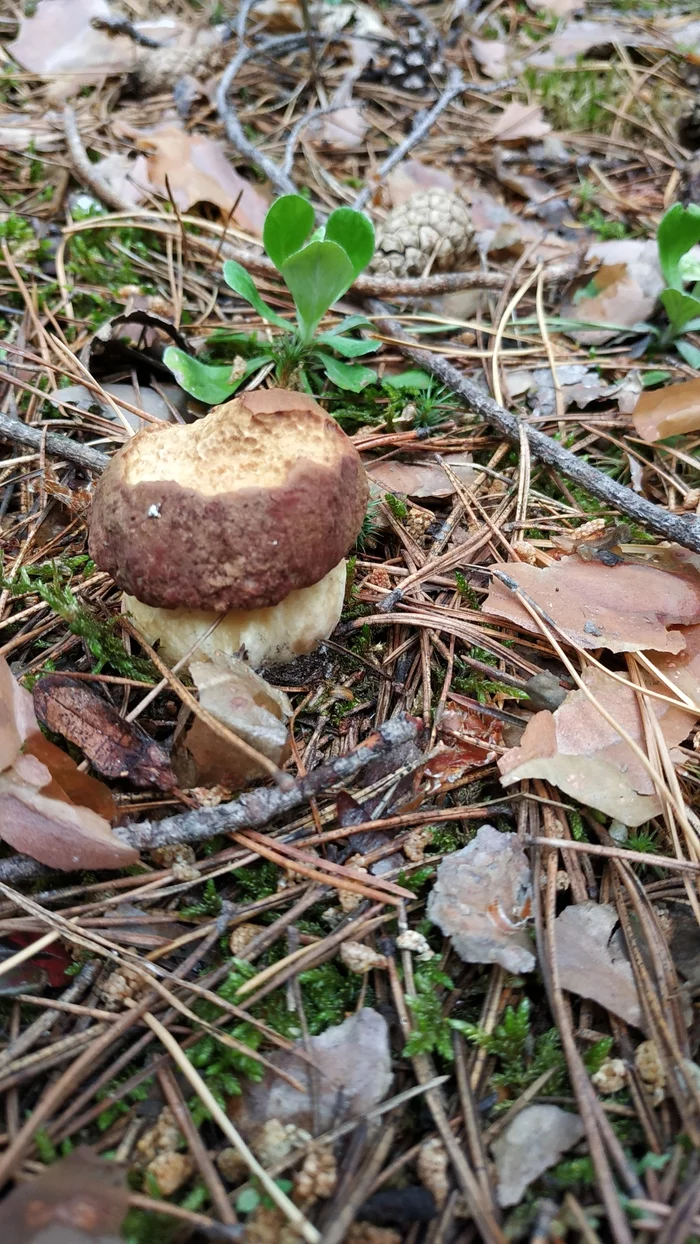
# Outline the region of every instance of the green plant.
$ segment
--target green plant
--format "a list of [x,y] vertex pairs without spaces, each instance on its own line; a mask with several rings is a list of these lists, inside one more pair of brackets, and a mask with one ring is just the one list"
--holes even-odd
[[444,1017],[442,991],[455,988],[452,979],[439,968],[439,960],[435,958],[417,967],[414,976],[416,994],[406,996],[406,1002],[411,1012],[414,1027],[404,1047],[404,1056],[411,1057],[419,1054],[435,1052],[448,1061],[453,1061],[452,1030],[465,1031],[464,1021]]
[[319,323],[367,265],[374,252],[374,229],[367,217],[345,206],[332,212],[325,225],[314,229],[314,211],[301,195],[285,195],[270,207],[263,226],[263,247],[293,296],[296,312],[296,327],[263,301],[248,271],[232,259],[225,262],[222,275],[230,288],[251,305],[264,321],[280,330],[281,337],[262,343],[252,357],[234,359],[235,366],[207,364],[172,346],[164,352],[164,360],[184,389],[200,400],[213,404],[226,400],[251,373],[269,361],[275,365],[276,378],[285,385],[293,381],[308,392],[312,391],[311,378],[321,371],[339,388],[357,393],[377,377],[370,368],[342,361],[375,352],[379,342],[347,335],[354,329],[369,322],[362,316],[350,316],[329,331],[318,333]]
[[[700,240],[700,206],[691,203],[686,209],[677,202],[666,212],[659,225],[657,233],[657,243],[660,266],[667,286],[659,296],[668,317],[668,327],[659,336],[658,344],[662,347],[673,345],[687,362],[695,368],[700,367],[700,349],[682,339],[684,333],[700,329],[700,260],[690,252]],[[684,285],[693,281],[692,291],[687,293]]]

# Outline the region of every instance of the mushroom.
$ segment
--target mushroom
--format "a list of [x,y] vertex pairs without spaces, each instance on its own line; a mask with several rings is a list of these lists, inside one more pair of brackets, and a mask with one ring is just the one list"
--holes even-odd
[[175,664],[220,617],[216,629],[198,645],[197,658],[243,651],[253,668],[288,660],[311,651],[333,631],[341,615],[345,585],[345,555],[353,543],[364,519],[368,488],[360,457],[348,437],[315,400],[298,392],[272,388],[246,393],[216,408],[194,425],[151,426],[141,431],[116,453],[96,487],[91,516],[89,545],[92,558],[125,591],[125,607],[151,644],[159,640],[162,659]]

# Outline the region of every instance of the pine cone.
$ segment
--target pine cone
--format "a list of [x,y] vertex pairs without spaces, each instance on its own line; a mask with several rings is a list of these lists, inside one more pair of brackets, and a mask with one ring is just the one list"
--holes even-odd
[[371,57],[362,75],[362,80],[400,88],[408,92],[425,92],[434,86],[433,80],[444,76],[445,69],[441,59],[438,40],[416,23],[408,27],[404,41],[385,44],[382,49]]
[[472,246],[473,227],[467,206],[458,195],[436,188],[414,194],[403,204],[392,211],[377,232],[377,246],[371,268],[377,274],[404,277],[422,275],[432,257],[432,271],[457,271]]

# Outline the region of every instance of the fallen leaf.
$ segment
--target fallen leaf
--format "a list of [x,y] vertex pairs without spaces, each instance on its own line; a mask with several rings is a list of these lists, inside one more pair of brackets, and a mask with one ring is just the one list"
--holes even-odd
[[480,39],[471,35],[470,42],[470,47],[477,62],[486,76],[497,80],[509,76],[511,71],[516,72],[516,63],[512,61],[512,50],[508,44],[500,40]]
[[565,1111],[555,1105],[537,1104],[524,1107],[492,1145],[498,1179],[497,1198],[500,1206],[506,1207],[518,1204],[525,1189],[545,1171],[555,1164],[563,1153],[581,1140],[586,1131],[579,1115]]
[[92,25],[93,19],[107,19],[113,14],[106,0],[40,0],[31,17],[21,17],[18,37],[6,48],[12,59],[24,69],[40,76],[71,75],[73,90],[84,83],[94,83],[99,75],[124,73],[130,69],[135,59],[134,44],[127,36],[113,35]]
[[[191,661],[189,669],[198,691],[201,706],[257,750],[261,752],[280,767],[290,755],[288,723],[293,711],[288,697],[250,668],[246,662],[217,653],[212,661]],[[232,789],[240,789],[253,779],[261,776],[264,771],[214,732],[206,722],[196,717],[182,741],[195,766],[195,776],[190,785],[228,785]]]
[[[147,414],[167,422],[173,422],[175,417],[164,397],[148,386],[142,384],[137,392],[132,384],[122,383],[104,383],[101,388],[113,398],[127,423],[137,432],[151,421],[141,419],[131,411],[120,405],[120,401],[127,401],[133,406],[137,406]],[[106,418],[117,421],[117,416],[112,405],[99,394],[89,390],[83,385],[75,384],[56,391],[57,398],[62,402],[68,402],[82,410],[97,409]],[[169,396],[177,397],[179,390],[166,384],[163,388]],[[176,406],[176,402],[171,401],[171,405]]]
[[[404,462],[391,459],[369,464],[367,468],[367,476],[386,491],[402,494],[414,499],[445,499],[454,495],[455,488],[436,455],[432,460]],[[471,454],[444,454],[441,460],[447,463],[461,482],[469,487],[474,481],[475,476]]]
[[394,208],[400,206],[418,191],[436,188],[454,192],[457,184],[453,176],[447,171],[424,163],[416,159],[410,159],[401,162],[387,175],[382,188],[388,196],[388,206]]
[[278,1119],[282,1124],[291,1123],[314,1133],[314,1123],[319,1133],[346,1120],[364,1115],[385,1097],[393,1081],[388,1023],[378,1011],[365,1007],[351,1015],[340,1025],[329,1027],[321,1034],[295,1044],[301,1053],[307,1050],[312,1060],[312,1068],[292,1051],[275,1051],[267,1056],[273,1064],[307,1086],[303,1094],[269,1071],[259,1083],[246,1082],[242,1094],[230,1100],[227,1112],[246,1137],[270,1119]]
[[637,432],[648,444],[670,436],[700,431],[700,379],[694,379],[653,391],[641,392],[634,409],[633,422]]
[[474,839],[465,847],[444,857],[438,868],[436,882],[428,897],[427,916],[451,940],[455,950],[466,963],[497,963],[512,973],[533,971],[535,958],[526,928],[531,912],[531,873],[523,847],[516,833],[502,833],[488,823],[480,827]]
[[[574,405],[581,409],[593,402],[616,394],[618,386],[614,384],[607,384],[598,371],[583,364],[562,364],[555,367],[565,411]],[[531,395],[530,403],[536,416],[549,417],[556,413],[556,392],[551,368],[537,368],[530,371],[519,369],[506,373],[506,388],[511,398],[527,393]]]
[[[138,852],[119,841],[112,833],[109,822],[117,811],[107,787],[80,773],[74,761],[41,736],[30,695],[13,677],[5,660],[0,657],[0,839],[42,863],[64,870],[76,868],[121,868],[138,861]],[[69,792],[80,798],[80,805],[71,801]]]
[[528,7],[534,12],[546,12],[558,17],[567,17],[581,10],[585,7],[585,0],[527,0]]
[[502,201],[478,185],[463,188],[470,204],[475,244],[480,254],[485,256],[503,253],[522,254],[526,247],[533,246],[533,255],[538,262],[550,262],[566,258],[573,250],[573,243],[551,232],[546,232],[538,222],[517,215]]
[[[519,745],[499,759],[502,785],[509,786],[528,777],[540,777],[580,802],[630,826],[638,826],[660,813],[661,805],[652,779],[634,751],[593,705],[583,690],[573,690],[554,713],[537,713],[528,723]],[[635,690],[615,681],[595,665],[583,672],[583,682],[614,720],[644,751],[645,745],[644,721]],[[684,627],[685,649],[676,656],[656,654],[654,661],[659,671],[697,703],[700,698],[700,626]],[[698,718],[698,714],[655,699],[647,700],[670,749],[683,742]],[[652,688],[668,694],[668,688],[659,682]]]
[[[72,955],[64,943],[58,941],[43,950],[14,969],[4,974],[0,982],[0,989],[5,996],[11,992],[22,992],[22,989],[8,987],[13,981],[19,985],[26,969],[35,975],[40,974],[44,982],[52,988],[63,988],[66,983],[66,970],[74,963]],[[12,949],[3,947],[0,951],[0,958],[7,958],[16,953],[17,949],[29,946],[40,938],[40,933],[18,932],[8,934],[8,940],[12,945]],[[29,986],[28,991],[33,992],[29,974],[26,979]]]
[[616,46],[625,47],[664,47],[668,42],[661,33],[645,30],[639,26],[625,26],[621,23],[590,20],[566,22],[547,43],[545,48],[528,55],[526,63],[542,68],[559,68],[563,65],[574,63],[593,49],[600,50]]
[[471,769],[493,763],[501,744],[502,727],[499,721],[481,716],[460,694],[452,692],[449,703],[439,722],[438,733],[442,748],[428,760],[423,769],[423,790],[432,794],[446,790],[463,779],[464,775]]
[[127,778],[138,786],[156,786],[164,790],[171,789],[177,782],[164,750],[141,728],[121,717],[116,709],[84,683],[61,674],[49,674],[38,680],[33,689],[34,706],[38,717],[51,730],[62,735],[79,747],[98,771],[111,778]]
[[202,134],[190,134],[173,122],[149,131],[130,131],[146,155],[148,185],[152,190],[168,198],[167,179],[173,199],[180,211],[187,211],[197,203],[204,202],[217,205],[223,215],[227,218],[238,201],[234,219],[238,227],[258,237],[262,236],[262,227],[269,204],[269,199],[237,172],[218,143]]
[[336,109],[333,113],[319,119],[307,128],[314,141],[331,147],[337,150],[352,150],[362,143],[370,127],[361,109],[352,103],[351,105]]
[[566,335],[580,343],[590,345],[603,344],[617,335],[619,331],[646,320],[652,313],[665,282],[659,266],[656,240],[624,239],[619,241],[597,242],[588,247],[584,260],[587,265],[599,264],[597,272],[565,299],[561,309],[561,317],[602,326],[566,329]]
[[144,155],[140,154],[134,159],[122,152],[113,152],[100,160],[95,167],[100,181],[110,188],[126,205],[135,207],[144,203],[149,195],[148,162]]
[[507,105],[489,127],[487,134],[491,139],[496,138],[503,143],[513,143],[528,139],[538,139],[551,132],[551,126],[545,121],[541,107],[537,105],[527,105],[514,101]]
[[642,1014],[632,968],[626,953],[621,931],[613,932],[618,922],[616,910],[612,905],[589,901],[568,906],[556,919],[554,925],[556,962],[561,988],[595,1002],[636,1028],[642,1027]]
[[[700,614],[700,575],[692,565],[680,566],[674,574],[651,565],[627,563],[609,566],[572,555],[541,569],[525,563],[509,563],[506,569],[508,575],[557,625],[572,642],[585,649],[606,648],[614,652],[632,652],[653,649],[659,652],[678,653],[686,647],[683,633],[667,627],[693,624]],[[513,592],[494,575],[483,612],[508,621],[529,632],[541,634],[539,626]]]
[[129,1208],[129,1198],[126,1180],[126,1169],[116,1162],[99,1158],[87,1146],[81,1146],[68,1156],[42,1169],[41,1173],[17,1185],[0,1204],[0,1234],[4,1244],[86,1244],[90,1241],[97,1241],[101,1244],[121,1244],[120,1228]]

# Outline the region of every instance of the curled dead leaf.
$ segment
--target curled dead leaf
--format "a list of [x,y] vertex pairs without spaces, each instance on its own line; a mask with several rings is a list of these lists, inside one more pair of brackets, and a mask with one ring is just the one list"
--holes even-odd
[[638,435],[649,444],[669,436],[700,431],[700,379],[693,380],[671,385],[659,390],[642,392],[639,397],[633,411],[633,422]]
[[583,261],[590,266],[599,265],[593,275],[580,283],[564,301],[561,311],[562,318],[584,322],[584,327],[566,330],[568,336],[583,344],[596,345],[609,341],[621,330],[646,320],[653,312],[658,297],[665,284],[659,265],[656,240],[623,239],[613,241],[595,242],[588,249]]
[[454,495],[455,487],[442,466],[445,461],[459,480],[468,486],[475,478],[471,454],[445,454],[442,459],[423,462],[418,461],[404,462],[393,460],[386,460],[370,464],[367,468],[367,476],[386,491],[396,492],[415,499],[444,499]]
[[[659,652],[678,653],[686,647],[683,633],[669,627],[692,625],[700,615],[700,575],[693,565],[680,563],[673,573],[652,565],[627,563],[610,566],[572,556],[541,569],[525,563],[508,564],[507,576],[576,644],[585,649],[606,648],[614,652],[632,652],[652,649]],[[483,610],[486,614],[506,620],[529,632],[541,633],[538,624],[518,598],[501,580],[494,576]]]
[[612,905],[590,901],[568,906],[556,919],[554,925],[556,962],[562,988],[596,1002],[634,1027],[642,1027],[642,1014],[631,964],[626,954],[621,931],[614,932],[617,922],[617,913]]
[[551,126],[545,121],[541,106],[513,101],[507,105],[489,127],[488,135],[491,139],[495,138],[505,144],[540,138],[551,132]]
[[120,1244],[120,1229],[129,1207],[126,1171],[115,1162],[101,1159],[85,1146],[80,1146],[69,1156],[43,1169],[39,1175],[18,1185],[0,1204],[0,1236],[4,1244],[87,1244],[91,1240],[101,1244]]
[[[246,662],[217,653],[212,661],[191,661],[190,672],[198,690],[200,705],[240,737],[279,766],[289,757],[289,735],[287,725],[293,710],[288,697],[249,667]],[[253,779],[262,775],[263,770],[210,728],[206,722],[196,717],[178,749],[178,765],[182,765],[181,752],[186,749],[195,768],[192,784],[203,785],[225,784],[234,789],[240,789]]]
[[50,674],[38,680],[33,689],[34,706],[40,720],[51,730],[64,736],[80,748],[98,771],[111,778],[127,778],[138,786],[154,785],[164,790],[171,789],[177,782],[165,752],[144,730],[121,717],[117,710],[100,695],[91,690],[85,683],[60,674]]
[[[555,712],[542,711],[529,720],[519,746],[508,751],[498,762],[504,787],[528,778],[548,780],[566,794],[634,828],[660,812],[661,806],[652,778],[632,748],[592,704],[582,689],[569,692]],[[637,695],[633,689],[615,681],[594,665],[583,673],[583,683],[620,727],[645,751],[646,731]],[[686,649],[677,655],[655,655],[656,667],[697,704],[700,700],[700,625],[683,630]],[[655,714],[668,748],[676,747],[691,731],[698,715],[660,700],[648,699],[649,710]],[[653,689],[667,694],[669,689],[655,682]]]
[[467,846],[444,857],[438,868],[436,882],[428,897],[427,916],[451,940],[455,950],[466,963],[497,963],[513,973],[533,971],[535,958],[526,927],[532,912],[530,867],[517,834],[503,833],[486,823]]

